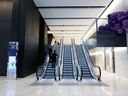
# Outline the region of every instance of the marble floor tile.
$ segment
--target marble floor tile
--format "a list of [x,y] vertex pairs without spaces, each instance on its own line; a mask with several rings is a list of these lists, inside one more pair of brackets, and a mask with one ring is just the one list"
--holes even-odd
[[0,77],[0,96],[128,96],[128,90],[127,92],[128,86],[128,78],[122,77],[123,76],[118,76],[114,74],[105,72],[103,72],[102,80],[100,82],[95,80],[81,80],[83,81],[67,80],[55,81],[51,79],[51,80],[44,79],[37,81],[36,82],[35,74],[29,76],[25,78],[14,80],[13,78],[12,80],[5,77]]

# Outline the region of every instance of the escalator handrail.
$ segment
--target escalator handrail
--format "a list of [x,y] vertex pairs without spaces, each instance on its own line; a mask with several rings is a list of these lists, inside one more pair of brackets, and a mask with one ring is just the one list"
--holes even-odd
[[55,68],[54,74],[55,78],[55,80],[59,80],[58,79],[60,80],[60,70],[61,62],[62,58],[61,60],[62,56],[62,45],[63,41],[64,40],[60,39],[60,46],[58,59],[56,64],[57,64]]
[[72,41],[73,49],[75,62],[77,69],[77,79],[81,80],[82,76],[82,69],[78,62],[78,59],[75,46],[75,40],[73,38]]
[[63,58],[64,54],[64,45],[62,41],[62,50],[61,55],[61,59],[60,72],[60,78],[62,78],[63,74],[63,62],[64,56]]
[[99,80],[101,79],[101,70],[100,66],[94,65],[90,55],[89,56],[89,52],[85,44],[84,45],[85,47],[89,57],[91,62],[92,66],[98,68],[99,72],[99,77],[96,78]]
[[47,54],[46,58],[43,65],[38,67],[38,69],[39,71],[40,69],[39,68],[42,67],[43,67],[43,71],[42,69],[43,73],[40,78],[39,73],[38,76],[41,80],[43,78],[48,67],[49,61],[49,55]]
[[87,64],[93,77],[94,78],[96,79],[93,73],[94,73],[91,66],[93,64],[90,65],[86,55],[85,49],[83,44],[82,43],[82,47],[84,54],[84,55],[87,61]]
[[77,67],[75,63],[74,53],[73,48],[73,43],[71,43],[71,50],[72,58],[73,70],[73,74],[75,79],[77,80],[78,78],[78,72]]
[[[95,65],[93,63],[92,59],[91,59],[91,56],[90,56],[87,48],[82,38],[82,43],[83,43],[83,46],[84,48],[83,47],[84,54],[87,59],[87,62],[88,62],[87,64],[88,64],[89,68],[94,78],[98,80],[100,80],[101,79],[101,68],[99,66]],[[94,72],[92,68],[93,66],[93,68],[95,67],[98,68],[99,71],[99,76],[97,77],[97,76],[96,77]],[[88,64],[89,63],[89,60],[90,60],[90,64]],[[86,54],[86,53],[88,53]],[[88,60],[88,59],[90,59]],[[92,64],[90,65],[90,64]],[[86,51],[86,52],[85,52]],[[87,57],[88,56],[88,57]]]

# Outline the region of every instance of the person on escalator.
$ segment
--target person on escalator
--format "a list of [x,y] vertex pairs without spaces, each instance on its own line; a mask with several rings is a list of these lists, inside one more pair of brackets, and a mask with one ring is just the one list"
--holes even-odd
[[52,60],[52,46],[50,46],[48,50],[49,58],[49,62],[53,61]]
[[54,53],[52,55],[52,67],[55,67],[58,56],[58,53],[57,55],[56,50],[54,50]]
[[55,41],[55,44],[53,46],[53,50],[56,50],[56,53],[59,54],[59,49],[60,47],[59,42]]

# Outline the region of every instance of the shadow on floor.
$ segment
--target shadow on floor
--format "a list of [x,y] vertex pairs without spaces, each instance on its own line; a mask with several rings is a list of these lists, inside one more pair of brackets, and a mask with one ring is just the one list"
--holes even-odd
[[93,83],[89,82],[91,83],[83,83],[83,86],[100,86],[109,87],[109,85],[103,82],[94,82],[96,83],[92,82]]
[[38,80],[40,81],[35,81],[31,84],[29,85],[32,86],[40,86],[45,85],[46,86],[50,86],[54,85],[54,81],[51,81],[47,80],[49,81],[45,80]]
[[52,85],[61,86],[87,86],[100,87],[109,87],[109,85],[103,82],[96,82],[98,81],[94,82],[86,82],[80,81],[76,82],[75,80],[75,82],[71,80],[70,82],[70,80],[66,81],[68,80],[61,81],[57,81],[57,82],[53,80],[38,80],[40,81],[35,81],[31,84],[29,85],[32,86],[43,86],[41,85],[50,86],[54,86]]

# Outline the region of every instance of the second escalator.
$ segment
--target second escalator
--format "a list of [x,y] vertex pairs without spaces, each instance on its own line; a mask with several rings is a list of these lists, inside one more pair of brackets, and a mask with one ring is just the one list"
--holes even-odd
[[76,49],[78,60],[78,62],[82,69],[82,78],[85,79],[93,79],[93,77],[88,66],[87,61],[84,55],[84,53],[82,49],[81,45],[76,45]]
[[71,52],[71,45],[64,45],[64,50],[63,63],[63,74],[62,78],[65,79],[73,79],[74,78],[73,71],[72,57]]

